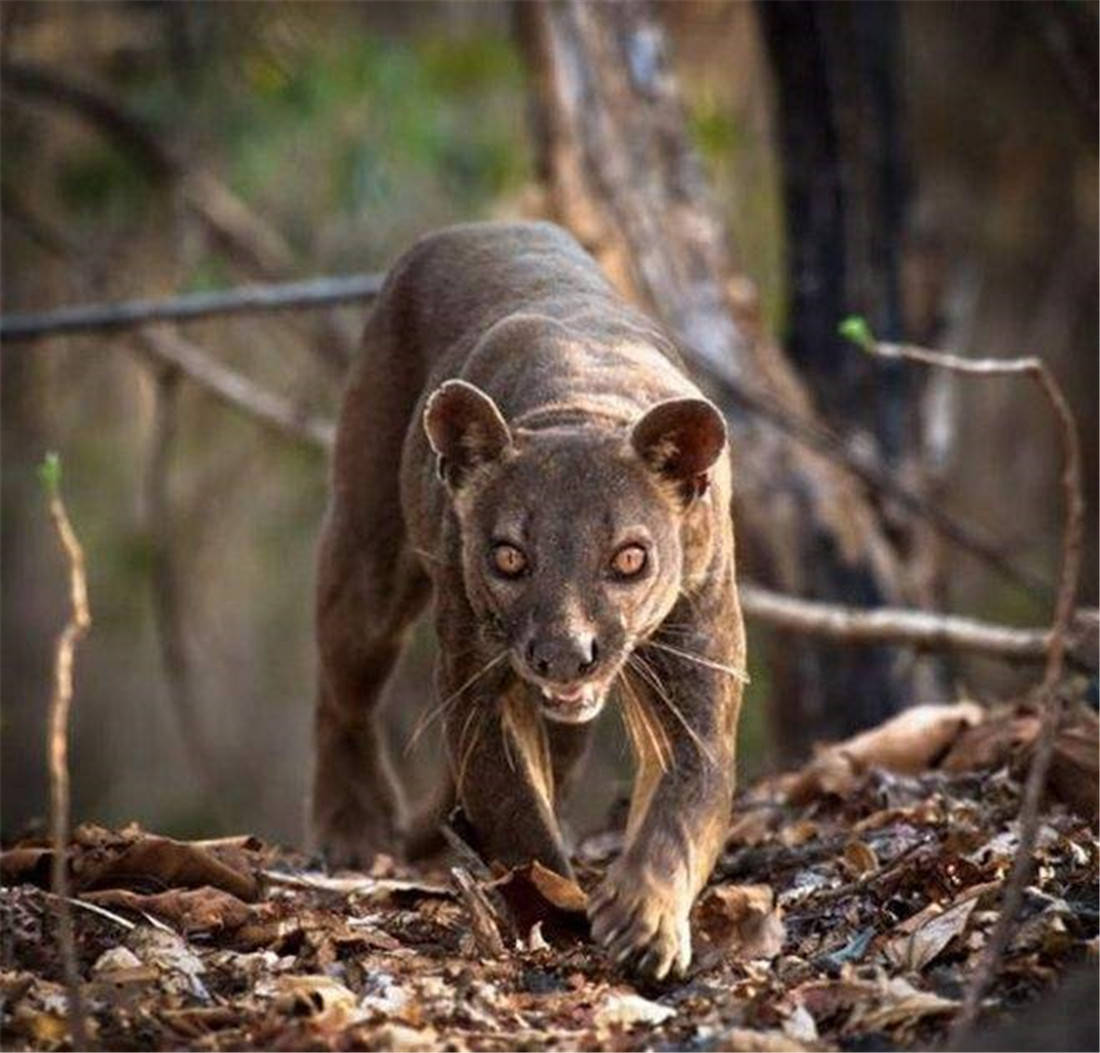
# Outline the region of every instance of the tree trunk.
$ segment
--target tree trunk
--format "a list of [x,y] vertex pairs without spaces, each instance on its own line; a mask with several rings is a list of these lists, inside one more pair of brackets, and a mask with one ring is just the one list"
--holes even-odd
[[787,232],[788,320],[784,343],[830,424],[872,436],[885,460],[895,464],[904,452],[908,410],[914,403],[905,381],[914,372],[869,358],[837,333],[838,322],[849,314],[862,315],[880,340],[903,340],[900,297],[900,260],[906,197],[897,86],[900,8],[890,3],[848,4],[771,0],[757,5],[774,77]]
[[[699,160],[689,141],[677,86],[669,66],[664,37],[648,4],[589,4],[571,0],[561,3],[519,3],[516,8],[520,38],[533,75],[535,128],[540,174],[546,185],[550,213],[579,237],[622,290],[662,318],[692,363],[718,384],[711,391],[728,412],[734,446],[741,567],[772,586],[797,595],[867,606],[912,600],[899,559],[859,486],[833,462],[791,441],[735,396],[747,392],[787,417],[812,424],[817,419],[809,395],[783,352],[761,334],[755,292],[732,266],[725,233],[709,201]],[[878,721],[898,708],[904,689],[887,648],[853,654],[777,633],[772,635],[769,667],[779,750],[787,759],[800,754],[814,739],[837,737]]]

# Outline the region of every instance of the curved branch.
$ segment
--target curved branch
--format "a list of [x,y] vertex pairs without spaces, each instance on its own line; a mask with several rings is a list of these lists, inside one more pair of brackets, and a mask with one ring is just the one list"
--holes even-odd
[[141,349],[160,362],[174,366],[227,405],[242,411],[283,435],[326,450],[331,449],[335,435],[335,426],[331,421],[315,416],[294,406],[291,402],[261,387],[251,380],[221,364],[192,343],[175,334],[151,330],[141,334]]

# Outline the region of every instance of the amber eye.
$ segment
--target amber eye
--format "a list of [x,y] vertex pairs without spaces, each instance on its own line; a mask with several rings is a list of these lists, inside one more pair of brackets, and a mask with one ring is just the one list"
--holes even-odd
[[500,543],[493,546],[491,558],[494,568],[498,573],[507,578],[517,578],[527,569],[527,559],[523,552],[513,545],[506,543]]
[[619,549],[611,559],[611,569],[618,578],[633,578],[640,574],[647,564],[647,554],[645,549],[637,544],[628,544]]

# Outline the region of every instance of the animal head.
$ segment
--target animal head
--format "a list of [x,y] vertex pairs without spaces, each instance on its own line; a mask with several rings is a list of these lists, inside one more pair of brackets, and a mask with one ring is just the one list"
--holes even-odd
[[659,402],[622,431],[560,427],[536,431],[510,427],[489,395],[465,381],[451,380],[434,392],[425,408],[424,425],[455,508],[461,533],[463,573],[467,597],[485,630],[507,650],[515,673],[539,689],[543,713],[549,719],[576,724],[590,720],[599,712],[633,648],[657,628],[674,606],[684,577],[683,521],[703,494],[727,440],[723,419],[713,405],[700,397]]

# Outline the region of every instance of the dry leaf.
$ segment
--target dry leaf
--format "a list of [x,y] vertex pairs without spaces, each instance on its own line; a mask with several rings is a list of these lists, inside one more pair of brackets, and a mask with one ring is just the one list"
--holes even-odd
[[486,885],[487,889],[494,890],[502,896],[510,911],[516,933],[529,933],[533,926],[541,922],[543,936],[552,942],[557,938],[570,935],[577,936],[587,934],[587,895],[575,882],[559,875],[536,861],[522,867],[516,868]]
[[205,965],[188,946],[185,940],[175,933],[150,926],[139,925],[128,933],[125,943],[144,965],[155,968],[159,974],[161,987],[176,993],[190,995],[203,1001],[209,1001],[210,996],[200,978],[205,972]]
[[365,1018],[365,1011],[360,1009],[356,995],[344,985],[325,975],[306,974],[277,977],[270,988],[277,1009],[284,1013],[307,1018],[318,1027],[327,1030],[340,1030]]
[[83,892],[82,899],[103,906],[150,913],[167,921],[187,933],[240,928],[250,917],[250,907],[228,892],[207,886],[199,889],[176,889],[152,895],[142,895],[123,889]]
[[640,1024],[657,1025],[676,1015],[675,1009],[647,999],[634,993],[609,992],[604,1002],[594,1013],[594,1023],[599,1031],[607,1032],[614,1028],[628,1029]]
[[853,877],[859,877],[875,871],[879,868],[879,862],[873,849],[863,841],[857,839],[851,841],[845,846],[843,856],[846,868]]
[[693,913],[701,938],[701,949],[707,959],[715,957],[736,961],[773,958],[781,952],[784,939],[784,929],[772,889],[765,885],[725,885],[711,887],[703,893]]
[[963,933],[970,916],[979,901],[976,895],[962,900],[946,910],[936,904],[932,904],[893,930],[896,935],[887,944],[885,949],[890,959],[907,971],[920,972],[943,951],[953,938]]
[[859,774],[875,767],[901,774],[915,774],[923,771],[946,750],[964,729],[982,723],[986,712],[975,703],[961,702],[953,705],[921,705],[910,708],[880,726],[842,742],[821,749],[788,788],[788,799],[793,803],[804,803],[826,794],[845,796],[854,788]]

